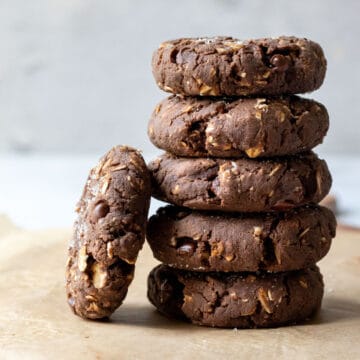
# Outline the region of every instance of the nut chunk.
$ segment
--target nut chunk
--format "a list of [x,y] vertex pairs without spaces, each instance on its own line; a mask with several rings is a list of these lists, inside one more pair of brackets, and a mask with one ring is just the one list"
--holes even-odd
[[150,199],[150,178],[144,161],[139,152],[134,149],[123,146],[116,146],[110,150],[90,172],[81,198],[76,210],[79,215],[74,225],[74,233],[69,245],[68,259],[66,269],[66,287],[68,302],[74,313],[84,318],[93,319],[98,319],[110,316],[121,304],[126,295],[128,287],[133,278],[135,261],[145,239],[146,223]]

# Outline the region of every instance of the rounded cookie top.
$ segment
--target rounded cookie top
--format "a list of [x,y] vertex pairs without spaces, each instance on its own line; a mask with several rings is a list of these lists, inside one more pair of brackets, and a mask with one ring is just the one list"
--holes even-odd
[[217,327],[255,328],[260,327],[274,327],[303,321],[312,315],[320,308],[324,289],[322,277],[317,267],[297,271],[272,274],[268,273],[223,273],[219,272],[207,273],[188,272],[174,269],[164,265],[159,265],[149,274],[148,283],[148,297],[150,301],[159,311],[165,315],[183,319],[198,325]]
[[264,159],[260,160],[256,159],[183,158],[176,157],[167,153],[162,155],[150,163],[149,167],[152,177],[153,197],[180,206],[202,210],[216,210],[238,212],[251,212],[282,211],[310,203],[317,203],[322,200],[329,191],[332,180],[325,161],[319,159],[313,152],[290,157]]
[[324,79],[326,71],[326,61],[321,47],[315,42],[302,38],[282,36],[278,38],[267,38],[241,41],[230,37],[198,38],[186,38],[163,42],[153,54],[152,63],[153,74],[159,87],[168,92],[185,95],[228,96],[265,95],[295,94],[312,91],[320,87]]
[[173,206],[162,207],[149,220],[146,237],[155,256],[159,261],[175,268],[196,271],[215,271],[230,272],[257,271],[262,270],[274,272],[296,270],[312,266],[328,253],[332,239],[335,235],[336,221],[331,211],[321,206],[312,205],[290,210],[286,212],[258,213],[246,214],[216,213],[201,212]]
[[81,198],[77,207],[78,216],[74,226],[74,233],[69,245],[69,256],[66,272],[68,301],[74,312],[79,315],[86,318],[101,318],[110,315],[122,302],[133,276],[135,260],[144,243],[151,188],[149,174],[141,154],[137,150],[123,146],[118,146],[111,149],[90,172]]
[[230,98],[216,99],[176,96],[172,95],[158,104],[151,117],[148,128],[148,134],[154,145],[178,156],[193,157],[205,156],[224,157],[268,157],[290,155],[310,150],[322,142],[329,126],[329,117],[325,107],[319,103],[315,101],[294,96],[287,96],[276,98],[244,98],[238,99]]

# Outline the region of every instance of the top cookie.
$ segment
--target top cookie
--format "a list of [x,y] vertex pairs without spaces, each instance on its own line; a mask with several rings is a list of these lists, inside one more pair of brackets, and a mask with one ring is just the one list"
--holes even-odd
[[160,88],[168,92],[185,95],[222,96],[274,95],[304,93],[315,90],[320,87],[324,79],[326,71],[326,60],[320,45],[304,38],[289,37],[269,38],[242,41],[229,37],[215,37],[213,38],[186,38],[163,42],[153,55],[152,66],[155,79]]

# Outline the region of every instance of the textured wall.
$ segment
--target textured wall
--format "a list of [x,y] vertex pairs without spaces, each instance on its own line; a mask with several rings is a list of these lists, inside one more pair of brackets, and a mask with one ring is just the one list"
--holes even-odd
[[0,151],[63,151],[72,152],[102,151],[116,143],[127,143],[149,152],[154,150],[146,136],[146,127],[149,116],[156,103],[166,95],[158,90],[151,76],[150,61],[152,52],[162,40],[183,36],[230,35],[241,38],[271,36],[285,34],[309,37],[321,43],[328,58],[328,75],[323,87],[311,96],[326,104],[331,116],[331,130],[321,152],[360,152],[360,109],[358,105],[360,88],[359,48],[356,44],[360,36],[358,16],[360,9],[360,1],[305,0],[296,2],[285,0],[276,1],[194,0],[120,0],[73,0],[69,1],[59,0],[0,0]]

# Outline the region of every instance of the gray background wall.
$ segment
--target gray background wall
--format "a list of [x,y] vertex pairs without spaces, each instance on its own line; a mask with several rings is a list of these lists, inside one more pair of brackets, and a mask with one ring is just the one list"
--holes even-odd
[[320,152],[360,154],[360,108],[359,104],[360,83],[359,48],[360,28],[359,23],[360,1],[309,0],[293,1],[177,0],[158,1],[134,0],[35,0],[0,0],[0,151],[47,152],[101,152],[115,144],[126,143],[150,152],[155,150],[146,137],[147,120],[156,103],[166,95],[158,90],[152,78],[150,62],[152,52],[162,40],[184,36],[229,35],[241,38],[271,36],[285,34],[309,37],[322,44],[328,59],[328,73],[323,88],[310,95],[327,105],[331,118],[331,131]]

